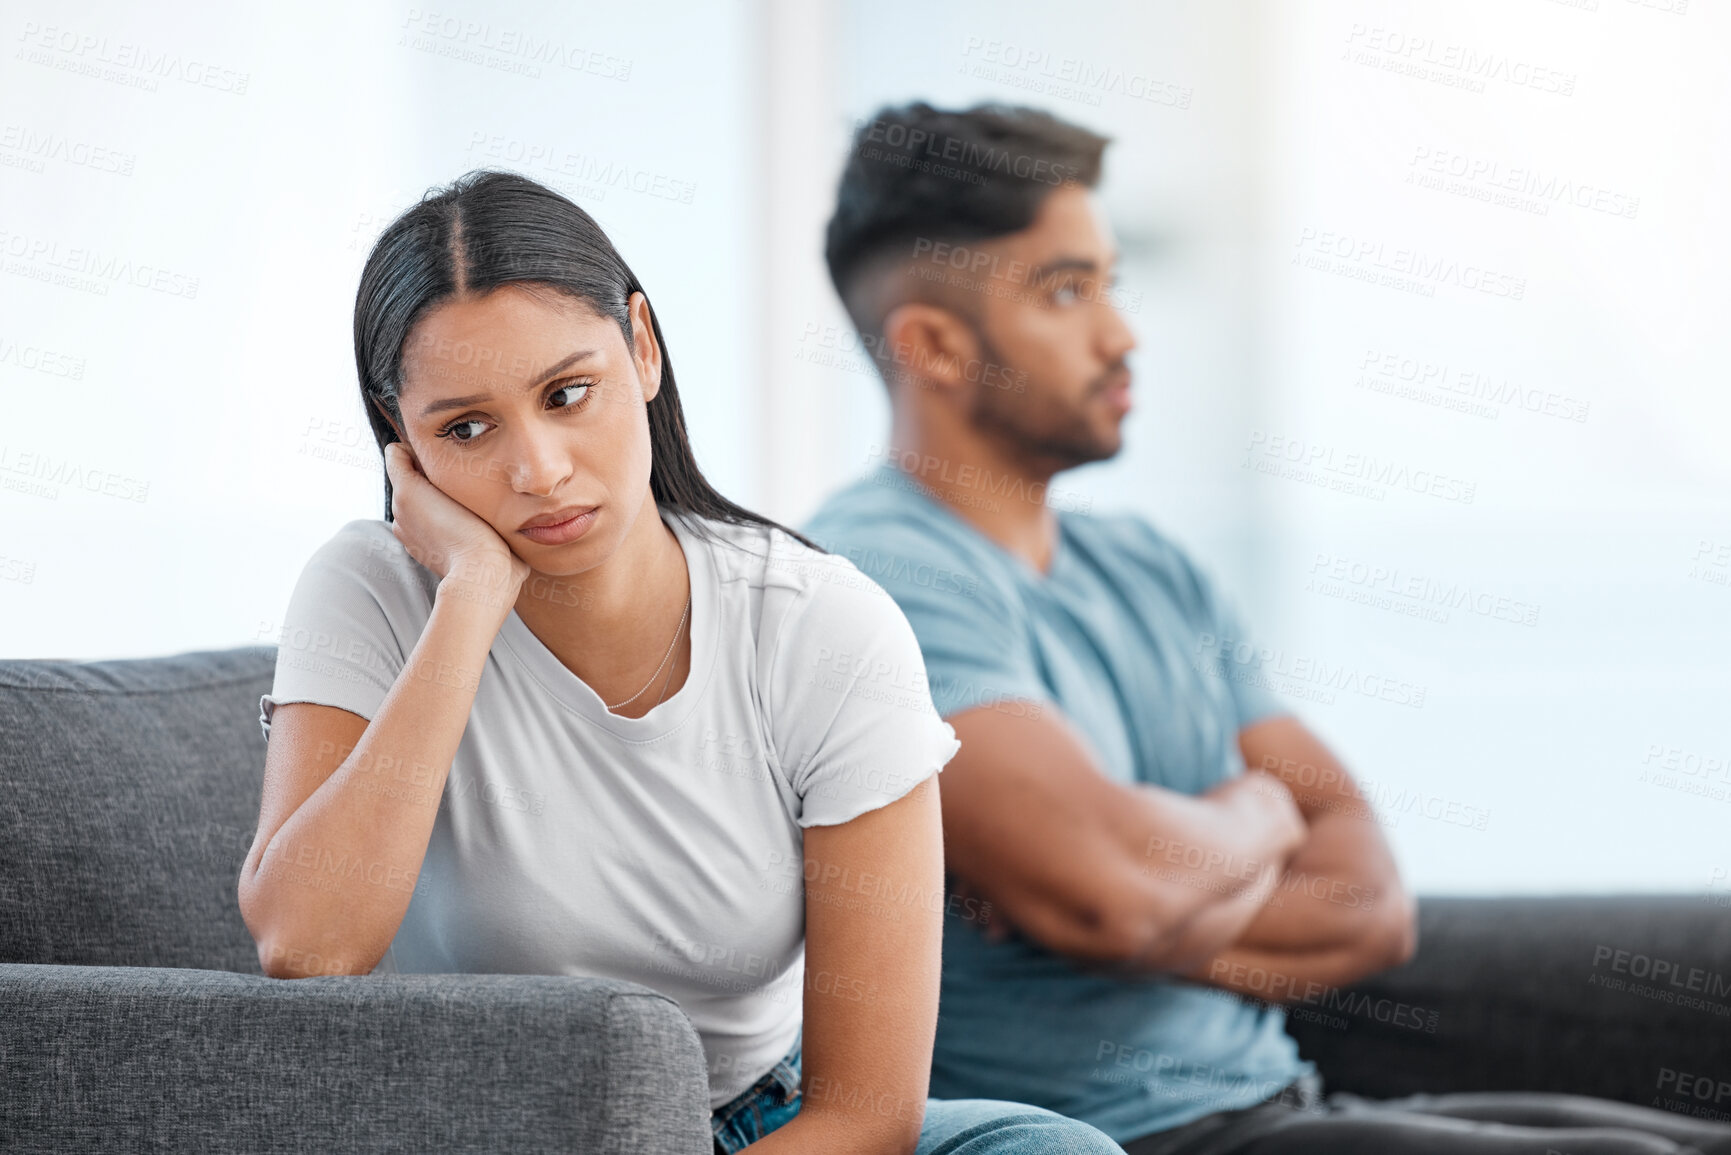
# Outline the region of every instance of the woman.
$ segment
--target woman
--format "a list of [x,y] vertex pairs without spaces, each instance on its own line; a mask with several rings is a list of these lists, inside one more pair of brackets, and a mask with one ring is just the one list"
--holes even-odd
[[892,601],[848,562],[720,496],[695,465],[659,325],[637,280],[594,221],[570,201],[519,175],[479,171],[431,193],[383,232],[363,271],[353,323],[362,400],[386,461],[386,521],[353,520],[313,555],[294,590],[261,723],[270,741],[258,836],[240,877],[240,904],[267,973],[483,972],[600,975],[640,981],[677,1000],[703,1040],[719,1152],[1119,1152],[1102,1132],[1044,1109],[997,1101],[925,1099],[936,1012],[944,892],[937,774],[960,744],[932,707],[915,636]]

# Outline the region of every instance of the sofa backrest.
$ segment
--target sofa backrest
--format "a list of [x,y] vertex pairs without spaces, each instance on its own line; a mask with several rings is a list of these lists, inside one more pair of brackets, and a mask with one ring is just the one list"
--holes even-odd
[[260,973],[256,949],[238,909],[237,882],[258,818],[265,747],[258,720],[258,699],[271,689],[276,647],[267,645],[122,661],[0,660],[0,963],[185,967]]

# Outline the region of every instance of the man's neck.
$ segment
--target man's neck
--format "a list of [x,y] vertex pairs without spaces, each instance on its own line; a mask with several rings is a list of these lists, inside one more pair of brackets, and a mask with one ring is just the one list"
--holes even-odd
[[1052,473],[987,452],[898,441],[884,459],[930,492],[950,510],[1004,550],[1023,559],[1042,576],[1049,572],[1057,545],[1058,519],[1044,499]]

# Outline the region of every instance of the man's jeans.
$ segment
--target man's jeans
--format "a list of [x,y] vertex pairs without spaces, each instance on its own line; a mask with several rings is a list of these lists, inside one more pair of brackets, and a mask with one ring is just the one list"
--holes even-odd
[[1320,1079],[1308,1075],[1264,1103],[1210,1115],[1170,1130],[1125,1142],[1127,1155],[1480,1155],[1731,1155],[1731,1125],[1691,1118],[1640,1105],[1567,1094],[1516,1092],[1418,1094],[1390,1100],[1373,1100],[1342,1092],[1324,1094]]
[[[1004,1101],[980,1099],[944,1100],[927,1098],[917,1155],[1122,1155],[1121,1147],[1092,1126],[1038,1107]],[[793,1119],[801,1108],[801,1038],[796,1040],[791,1050],[768,1074],[731,1101],[711,1113],[717,1155],[732,1155]]]

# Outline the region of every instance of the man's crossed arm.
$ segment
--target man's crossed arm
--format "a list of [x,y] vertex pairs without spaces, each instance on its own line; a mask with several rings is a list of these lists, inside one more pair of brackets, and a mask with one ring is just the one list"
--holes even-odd
[[1241,730],[1239,741],[1247,767],[1279,781],[1290,792],[1307,825],[1307,836],[1287,864],[1271,897],[1232,944],[1184,973],[1199,980],[1273,1001],[1296,998],[1317,987],[1342,986],[1410,959],[1416,948],[1416,917],[1373,809],[1347,771],[1322,742],[1295,717],[1281,714]]
[[1178,975],[1271,1001],[1300,998],[1322,986],[1344,985],[1410,958],[1415,945],[1412,906],[1368,804],[1338,760],[1294,716],[1282,715],[1253,724],[1238,735],[1248,772],[1200,795],[1116,782],[1100,773],[1086,744],[1054,709],[1019,716],[982,706],[949,718],[963,745],[940,779],[948,868],[1010,925],[1055,951],[1109,972]]

